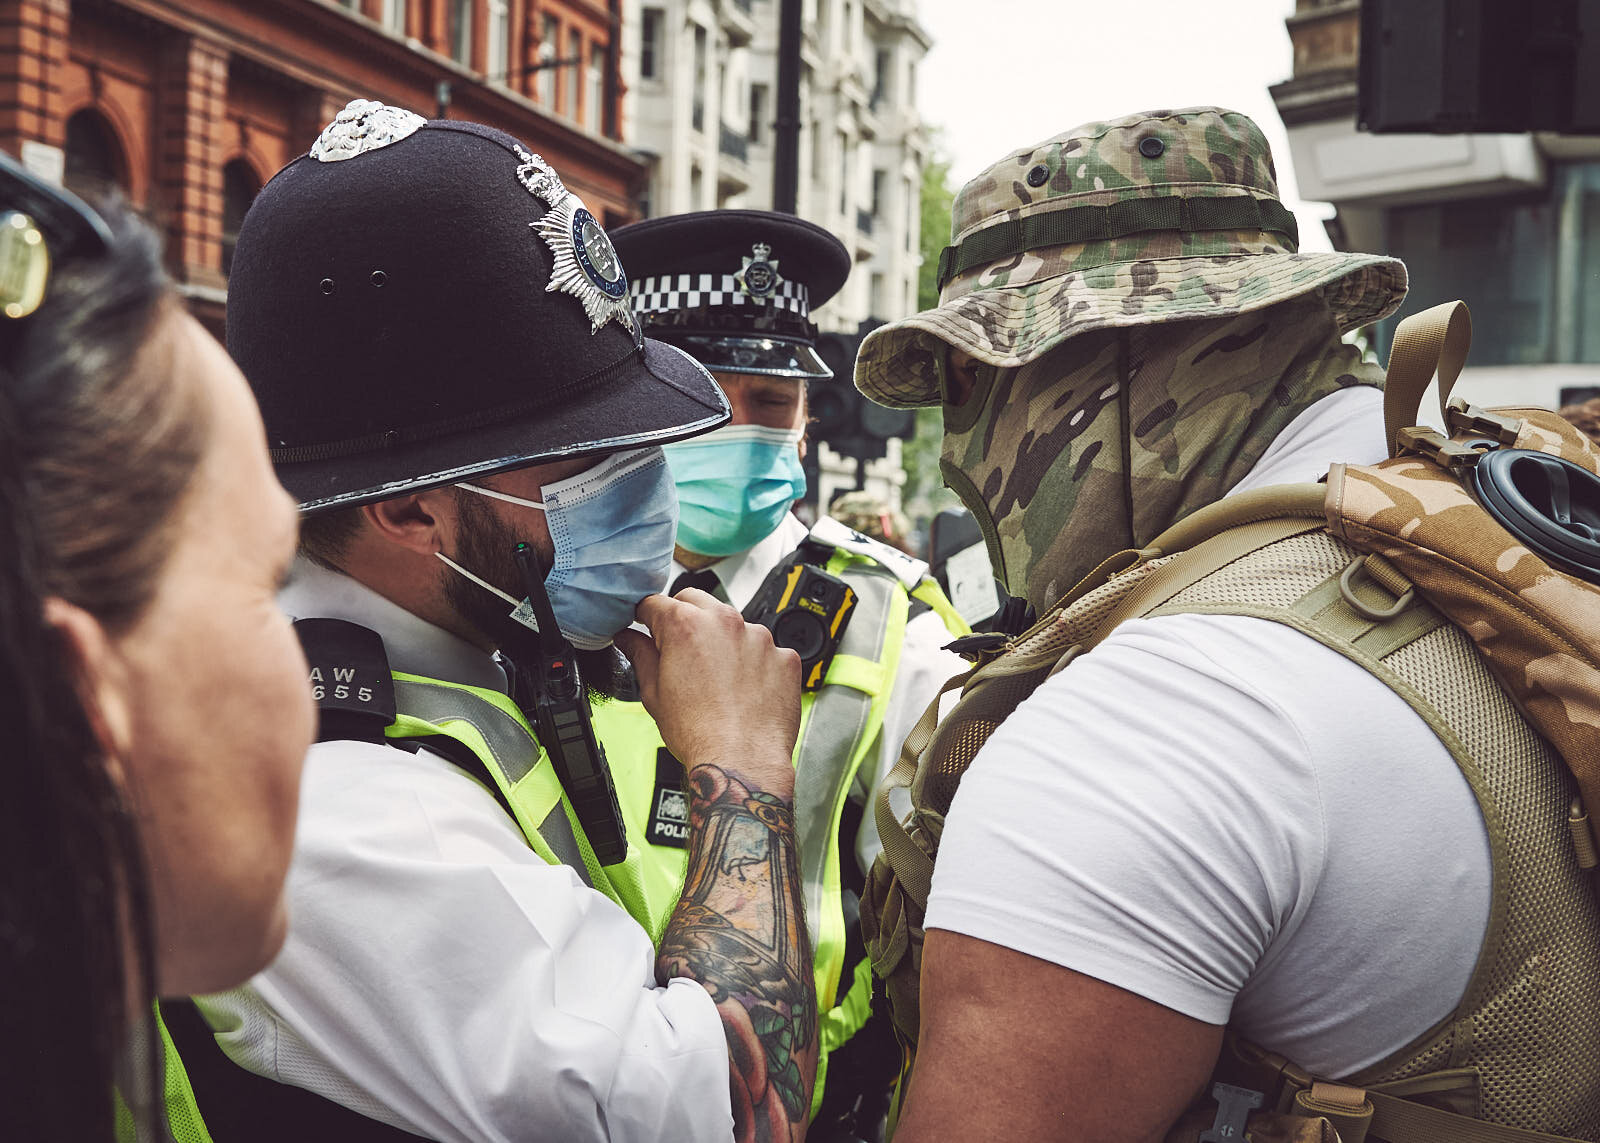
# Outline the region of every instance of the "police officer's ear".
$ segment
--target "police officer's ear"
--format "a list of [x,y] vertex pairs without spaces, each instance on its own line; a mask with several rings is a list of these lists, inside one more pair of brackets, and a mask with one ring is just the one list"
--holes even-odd
[[364,505],[359,509],[368,528],[381,541],[427,556],[447,549],[457,513],[455,492],[446,487],[401,496]]

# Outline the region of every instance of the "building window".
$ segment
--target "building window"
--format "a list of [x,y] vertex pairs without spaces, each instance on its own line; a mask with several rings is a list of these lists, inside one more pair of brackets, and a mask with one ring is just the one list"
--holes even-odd
[[[1552,267],[1555,263],[1556,210],[1550,202],[1515,203],[1499,198],[1392,208],[1387,216],[1387,251],[1406,261],[1410,277],[1410,296],[1404,312],[1411,313],[1457,296],[1462,282],[1474,282],[1473,364],[1508,365],[1551,361]],[[1384,323],[1383,338],[1386,348],[1395,318]]]
[[566,77],[566,100],[565,115],[576,120],[580,113],[580,93],[583,70],[583,40],[581,31],[577,29],[568,29],[568,50],[564,70]]
[[585,101],[585,125],[589,131],[598,134],[601,130],[604,95],[604,79],[606,71],[607,53],[605,45],[596,43],[591,44],[586,78],[587,86]]
[[545,66],[538,72],[537,92],[538,100],[548,108],[554,110],[557,77],[554,62],[556,58],[559,39],[559,21],[552,15],[546,14],[542,16],[540,41],[538,51],[539,62]]
[[750,87],[748,136],[750,143],[759,145],[767,142],[767,129],[769,88],[763,84],[754,84]]
[[470,66],[471,60],[475,0],[452,0],[450,8],[450,35],[451,55],[459,63]]
[[86,108],[70,116],[66,126],[64,169],[64,184],[70,190],[80,193],[102,194],[115,187],[127,191],[127,164],[109,124],[98,112]]
[[704,27],[696,25],[694,35],[694,83],[692,97],[692,126],[695,131],[703,131],[705,124],[705,95],[707,79],[707,33]]
[[487,57],[485,65],[485,75],[497,82],[507,82],[510,70],[510,11],[509,0],[487,0]]
[[643,79],[660,79],[664,65],[663,52],[664,9],[657,7],[647,7],[643,9],[642,20],[640,74]]
[[698,163],[693,163],[691,167],[690,176],[690,210],[700,210],[705,208],[702,201],[704,180],[702,170]]
[[851,177],[853,155],[847,135],[842,130],[836,133],[838,146],[840,179],[838,209],[841,214],[847,214],[849,207],[848,201]]
[[880,49],[875,52],[874,65],[874,84],[870,99],[871,107],[875,109],[890,98],[892,55],[888,49]]
[[241,158],[225,164],[223,171],[222,270],[225,277],[229,275],[241,225],[247,211],[260,189],[260,182],[251,166]]
[[870,212],[875,217],[880,216],[883,209],[888,175],[887,171],[879,169],[873,172],[872,179]]
[[869,311],[869,317],[880,318],[887,318],[885,291],[885,275],[880,272],[874,272],[871,277],[870,286]]
[[902,183],[906,206],[905,215],[905,249],[908,253],[915,252],[919,237],[917,222],[918,198],[911,178],[905,178]]

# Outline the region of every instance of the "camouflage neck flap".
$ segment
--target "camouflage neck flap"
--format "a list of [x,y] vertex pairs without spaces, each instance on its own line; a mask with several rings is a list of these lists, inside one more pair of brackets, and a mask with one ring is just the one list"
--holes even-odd
[[946,406],[941,471],[982,526],[996,573],[1014,595],[1024,595],[1041,614],[1108,554],[1143,545],[1176,521],[1221,497],[1247,474],[1278,434],[1307,407],[1344,387],[1381,384],[1382,369],[1361,363],[1359,351],[1342,343],[1325,301],[1309,296],[1229,319],[1139,326],[1080,335],[1019,369],[980,368],[978,386],[962,407]]

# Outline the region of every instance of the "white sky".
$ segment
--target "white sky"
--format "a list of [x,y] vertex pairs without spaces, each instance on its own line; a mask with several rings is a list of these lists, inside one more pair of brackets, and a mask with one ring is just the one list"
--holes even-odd
[[1294,10],[1294,0],[918,0],[919,18],[935,42],[918,76],[918,102],[925,123],[942,130],[942,147],[952,161],[951,179],[953,190],[1008,153],[1093,120],[1114,118],[1142,110],[1212,104],[1247,113],[1260,125],[1272,149],[1283,199],[1299,218],[1303,250],[1331,250],[1321,220],[1333,214],[1330,205],[1302,203],[1298,198],[1285,132],[1266,88],[1291,76],[1293,55],[1283,19]]

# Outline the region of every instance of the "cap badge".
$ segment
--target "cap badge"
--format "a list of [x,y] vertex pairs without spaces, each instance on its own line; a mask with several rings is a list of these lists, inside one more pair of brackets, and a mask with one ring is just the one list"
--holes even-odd
[[752,249],[753,256],[744,258],[742,268],[734,277],[745,294],[763,302],[772,295],[783,280],[778,272],[779,261],[770,260],[771,248],[767,243],[757,242]]
[[552,208],[558,207],[569,192],[556,172],[540,155],[528,152],[518,147],[515,152],[522,161],[517,170],[517,178],[529,192]]
[[322,162],[337,162],[390,145],[411,136],[427,122],[423,117],[410,111],[369,100],[359,99],[350,102],[323,131],[310,148],[310,158]]
[[606,321],[614,319],[637,337],[638,329],[628,299],[628,282],[623,266],[608,236],[577,195],[564,186],[558,174],[541,157],[517,147],[516,154],[523,161],[516,174],[521,184],[550,207],[541,218],[530,224],[549,247],[552,257],[552,269],[546,291],[562,291],[580,300],[591,322],[591,332],[597,332]]

